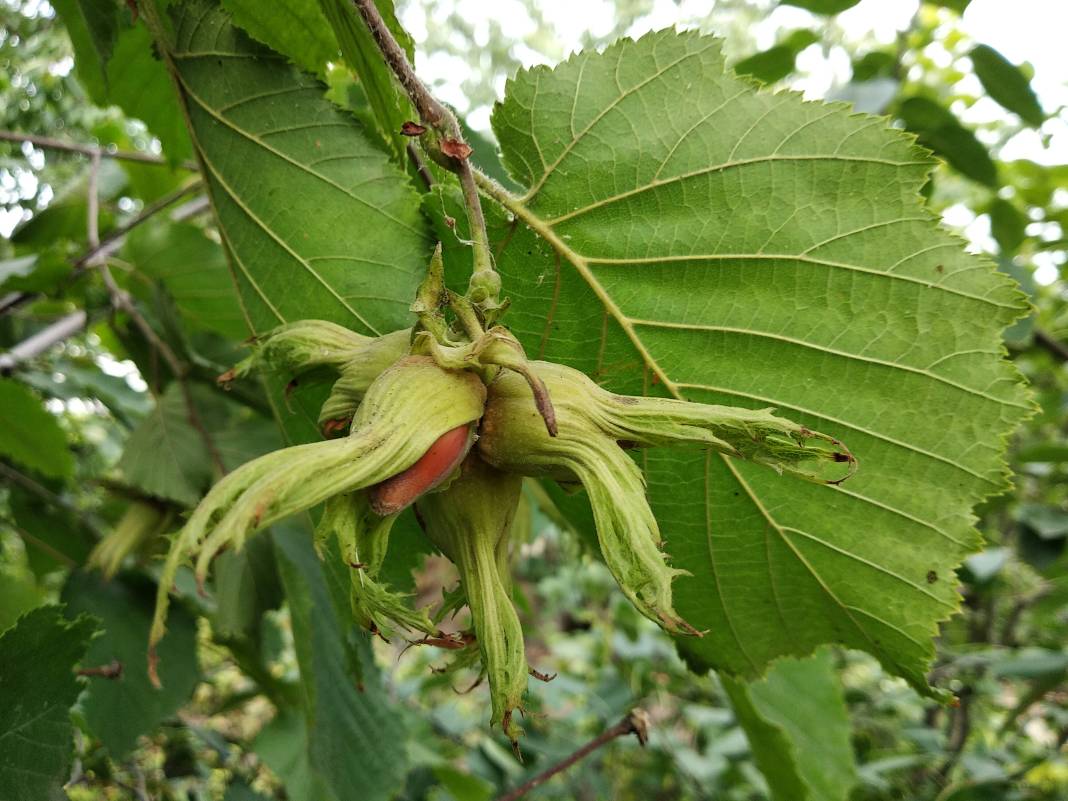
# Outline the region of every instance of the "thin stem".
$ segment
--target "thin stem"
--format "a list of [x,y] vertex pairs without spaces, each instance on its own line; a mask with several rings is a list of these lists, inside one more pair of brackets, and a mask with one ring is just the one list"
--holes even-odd
[[488,237],[484,215],[482,210],[476,181],[473,171],[467,161],[463,159],[459,176],[469,220],[470,233],[474,257],[473,272],[485,271],[495,272],[490,252]]
[[101,246],[98,230],[98,176],[101,159],[99,152],[92,155],[88,187],[88,239],[92,255],[83,263],[85,267],[97,267],[108,291],[113,306],[125,312],[149,344],[165,361],[182,391],[189,423],[198,432],[213,463],[220,474],[226,474],[225,466],[211,436],[200,418],[188,381],[189,368],[175,353],[171,347],[160,337],[137,308],[130,295],[117,284],[110,270],[106,256],[98,252]]
[[[4,130],[0,130],[0,141],[7,141],[19,143],[27,142],[37,147],[119,160],[166,166],[170,164],[165,158],[151,154],[132,151],[126,151],[114,150],[36,135]],[[177,165],[188,170],[198,170],[197,163],[190,161],[184,161]]]
[[[125,235],[177,201],[201,188],[203,182],[196,180],[186,184],[150,203],[132,220],[112,230],[95,245],[91,245],[84,253],[72,262],[73,268],[72,280],[81,276],[93,260],[100,256],[106,256],[117,250],[124,240]],[[15,292],[0,298],[0,314],[11,311],[37,296],[36,292]]]
[[88,531],[98,537],[102,537],[103,525],[87,512],[80,509],[72,502],[58,495],[46,487],[15,469],[0,461],[0,475],[9,482],[16,484],[47,503],[76,517],[83,527]]
[[76,675],[84,677],[98,677],[113,680],[121,678],[124,668],[123,664],[119,661],[113,659],[110,663],[98,666],[81,668],[75,671]]
[[496,801],[515,801],[569,767],[612,740],[630,734],[636,734],[642,746],[646,743],[648,723],[647,717],[641,709],[635,709],[620,721],[587,743],[563,760],[509,792],[498,797]]
[[87,211],[87,240],[90,250],[99,248],[99,202],[98,183],[101,158],[99,151],[94,151],[91,155],[91,162],[88,186]]
[[108,256],[121,245],[121,241],[126,234],[177,201],[201,188],[202,184],[201,180],[194,180],[176,189],[145,206],[135,218],[109,232],[96,246],[92,246],[74,262],[75,271],[93,265],[89,264],[98,256]]
[[417,172],[427,189],[432,189],[435,184],[434,178],[427,165],[423,160],[417,149],[413,143],[409,142],[406,146],[406,153],[414,165]]
[[381,16],[373,0],[352,0],[361,15],[387,63],[409,96],[424,123],[436,129],[442,130],[448,135],[462,142],[461,128],[452,112],[435,98],[416,75],[404,51],[399,45]]
[[[366,23],[385,60],[409,96],[423,123],[453,140],[463,150],[466,146],[460,125],[454,114],[434,97],[415,73],[404,52],[384,22],[373,0],[352,0]],[[462,187],[469,220],[474,257],[474,272],[495,272],[489,249],[487,233],[476,182],[472,168],[466,157],[453,158]]]
[[1059,361],[1064,362],[1068,361],[1068,346],[1058,340],[1045,330],[1041,329],[1036,329],[1034,333],[1034,340],[1035,344],[1042,348]]

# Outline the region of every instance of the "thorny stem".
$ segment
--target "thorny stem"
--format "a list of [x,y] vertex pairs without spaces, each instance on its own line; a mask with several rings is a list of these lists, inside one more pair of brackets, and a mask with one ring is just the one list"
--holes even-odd
[[497,798],[496,801],[515,801],[557,774],[565,770],[594,751],[612,740],[632,733],[636,735],[641,745],[645,745],[648,734],[648,718],[642,709],[634,709],[620,721],[587,743],[563,760],[509,792]]
[[[352,0],[368,27],[385,60],[407,93],[420,116],[422,122],[460,145],[464,144],[463,134],[455,115],[432,95],[415,73],[404,52],[384,22],[373,0]],[[474,174],[467,157],[454,159],[462,188],[469,219],[474,256],[474,272],[495,272],[490,254],[486,227]]]

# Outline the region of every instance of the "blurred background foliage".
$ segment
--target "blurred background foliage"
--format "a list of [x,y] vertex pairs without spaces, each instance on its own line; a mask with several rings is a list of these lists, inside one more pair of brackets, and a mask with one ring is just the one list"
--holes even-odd
[[[533,665],[558,677],[534,693],[521,765],[485,725],[485,699],[473,676],[435,673],[442,652],[370,641],[327,614],[308,614],[332,592],[329,571],[317,568],[301,532],[281,528],[221,560],[208,596],[182,585],[164,656],[164,692],[153,693],[141,666],[161,538],[202,495],[215,475],[281,443],[269,409],[255,388],[222,393],[213,378],[239,356],[244,327],[170,86],[152,62],[92,60],[89,34],[102,0],[0,0],[0,365],[0,631],[0,667],[15,671],[18,617],[76,638],[75,625],[45,620],[50,602],[97,617],[100,634],[60,667],[90,667],[74,710],[73,753],[60,764],[70,799],[364,799],[380,775],[403,778],[403,799],[488,800],[566,756],[638,705],[651,716],[650,742],[618,739],[530,796],[586,799],[785,799],[798,780],[812,799],[1062,799],[1068,796],[1068,373],[1068,314],[1063,303],[1068,201],[1064,93],[1036,92],[1032,65],[1014,63],[966,31],[967,0],[933,2],[725,0],[703,3],[627,0],[568,17],[566,4],[519,0],[487,5],[439,0],[400,3],[397,14],[415,37],[418,69],[484,139],[478,154],[493,160],[487,113],[508,75],[525,63],[558,61],[577,45],[592,47],[672,21],[720,34],[737,69],[771,85],[851,102],[860,110],[889,115],[944,159],[925,190],[930,206],[1027,289],[1035,312],[1007,332],[1005,345],[1033,386],[1040,411],[1010,443],[1015,489],[977,510],[987,547],[960,571],[965,612],[944,626],[932,681],[958,695],[955,708],[926,702],[863,654],[826,649],[816,658],[837,668],[840,687],[785,661],[749,693],[755,714],[789,736],[804,777],[780,777],[759,731],[745,724],[729,684],[688,673],[669,640],[625,602],[608,575],[530,487],[515,588]],[[449,564],[432,556],[395,569],[391,580],[429,603],[456,580]],[[360,93],[346,69],[325,69],[333,100],[360,106]],[[890,7],[910,10],[889,37],[861,24]],[[112,36],[115,53],[132,52],[144,34],[133,25]],[[366,737],[394,741],[383,758],[359,748]],[[70,688],[50,696],[62,719],[78,691]],[[1064,25],[1053,2],[1029,24]],[[300,716],[313,695],[321,706],[313,723]],[[115,660],[124,666],[120,683],[104,675]],[[105,256],[112,277],[93,267],[93,256]],[[353,758],[341,767],[328,757],[348,750]],[[358,663],[361,683],[338,667]],[[1022,24],[1004,3],[1004,25]]]

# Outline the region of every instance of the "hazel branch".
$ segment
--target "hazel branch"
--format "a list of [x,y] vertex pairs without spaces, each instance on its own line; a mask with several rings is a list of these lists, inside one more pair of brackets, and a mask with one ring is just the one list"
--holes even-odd
[[[115,150],[37,135],[4,130],[0,130],[0,141],[19,143],[29,143],[39,148],[56,150],[106,158],[164,166],[168,166],[169,162],[165,158],[151,154],[134,151]],[[197,163],[190,161],[183,161],[178,166],[188,170],[198,170]]]
[[643,747],[648,739],[648,717],[642,709],[634,709],[618,723],[607,729],[563,760],[529,780],[522,785],[497,798],[496,801],[516,801],[557,774],[567,769],[596,750],[614,739],[634,733]]
[[[138,215],[128,222],[112,230],[95,245],[90,244],[86,251],[72,262],[73,270],[69,280],[76,279],[84,273],[91,262],[100,257],[105,257],[119,249],[124,241],[126,234],[178,201],[202,188],[202,182],[198,179],[182,185],[173,191],[146,205]],[[12,292],[0,298],[0,315],[11,311],[37,296],[38,292]],[[174,219],[182,209],[176,209]]]
[[189,423],[199,435],[212,462],[221,475],[226,473],[225,465],[213,439],[200,418],[188,381],[189,366],[180,359],[173,350],[156,332],[137,308],[130,295],[117,284],[109,268],[106,256],[100,252],[98,179],[101,160],[101,153],[92,154],[88,186],[87,209],[87,237],[91,255],[81,266],[98,269],[109,294],[113,307],[125,312],[150,345],[166,363],[180,386],[185,404]]
[[[404,52],[384,22],[373,0],[353,0],[386,62],[408,95],[420,116],[422,123],[444,137],[441,150],[451,158],[450,166],[458,174],[468,215],[474,255],[474,270],[472,276],[472,291],[478,291],[479,283],[487,283],[491,286],[499,285],[489,248],[489,242],[474,173],[467,159],[471,151],[465,141],[458,120],[452,112],[434,97],[415,73]],[[489,293],[491,301],[496,301],[496,293]]]

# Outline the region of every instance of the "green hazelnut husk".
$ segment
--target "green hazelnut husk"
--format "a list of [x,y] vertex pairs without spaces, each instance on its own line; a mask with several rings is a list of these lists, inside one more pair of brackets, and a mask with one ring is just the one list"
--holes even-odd
[[514,717],[515,710],[520,709],[527,684],[528,671],[521,626],[510,595],[510,581],[506,557],[509,534],[520,496],[522,477],[494,469],[472,453],[464,462],[460,476],[443,491],[426,495],[416,503],[418,512],[428,538],[456,565],[471,615],[480,657],[490,687],[492,724],[499,725],[514,746],[521,731]]
[[316,528],[316,543],[321,553],[327,539],[336,538],[343,561],[351,570],[350,602],[354,618],[358,624],[387,638],[391,636],[395,627],[419,631],[432,636],[438,629],[431,621],[426,610],[411,607],[410,595],[394,592],[378,577],[387,552],[390,533],[397,515],[379,517],[372,510],[364,492],[353,492],[334,496],[326,501],[323,514]]
[[330,367],[338,369],[361,354],[376,338],[362,335],[337,324],[322,320],[301,320],[281,325],[249,341],[253,352],[218,379],[224,384],[248,375],[254,371],[269,371],[293,377],[318,367]]
[[196,579],[203,584],[212,558],[224,547],[241,548],[248,535],[286,517],[305,511],[333,496],[366,488],[400,473],[416,462],[443,433],[476,420],[482,415],[486,388],[473,373],[443,369],[427,356],[412,356],[401,359],[374,380],[354,417],[349,435],[341,439],[294,446],[263,455],[230,473],[212,488],[173,540],[160,579],[150,645],[156,644],[163,635],[169,589],[180,566],[196,553]]
[[547,390],[555,411],[557,435],[551,437],[529,390],[529,380],[510,370],[502,370],[490,387],[478,445],[480,456],[499,469],[527,475],[548,477],[567,484],[580,483],[589,495],[602,556],[620,586],[638,610],[673,633],[698,634],[673,608],[671,583],[674,577],[685,572],[668,567],[662,552],[660,530],[646,499],[644,479],[636,463],[623,452],[620,442],[641,446],[689,442],[768,465],[780,472],[810,480],[837,484],[855,467],[855,460],[837,440],[776,416],[769,411],[699,404],[670,399],[618,396],[605,390],[579,371],[559,364],[535,361],[528,365]]
[[325,433],[333,433],[345,427],[352,418],[374,380],[389,367],[407,354],[410,346],[411,329],[404,329],[369,340],[353,357],[337,367],[339,374],[326,401],[321,408],[318,423]]

